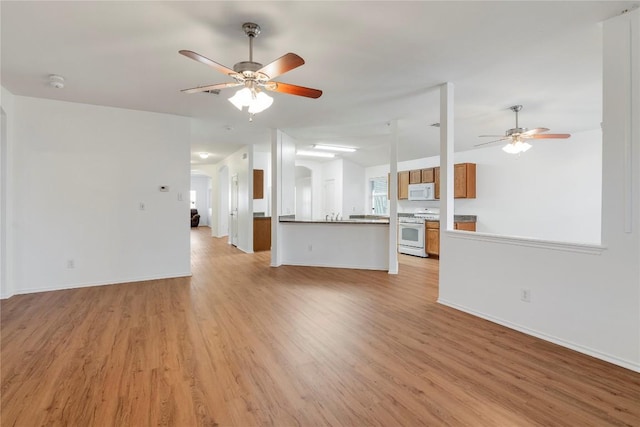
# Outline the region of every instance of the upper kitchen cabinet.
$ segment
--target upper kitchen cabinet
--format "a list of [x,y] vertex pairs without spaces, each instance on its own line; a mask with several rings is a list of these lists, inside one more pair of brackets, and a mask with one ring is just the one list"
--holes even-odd
[[410,171],[402,171],[398,173],[398,199],[403,200],[408,199],[408,186],[410,182]]
[[413,170],[409,171],[409,184],[417,184],[421,183],[421,170]]
[[[454,165],[454,198],[476,198],[476,163],[461,163]],[[434,167],[435,196],[436,200],[440,198],[440,167]]]
[[254,169],[253,172],[253,199],[264,199],[264,170]]
[[434,183],[435,177],[434,168],[429,168],[425,169],[421,169],[421,183]]
[[476,198],[476,163],[462,163],[454,165],[454,198]]

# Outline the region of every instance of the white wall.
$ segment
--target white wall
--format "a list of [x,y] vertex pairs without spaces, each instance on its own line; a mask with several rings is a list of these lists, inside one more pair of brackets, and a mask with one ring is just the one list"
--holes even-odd
[[349,215],[366,213],[365,210],[365,201],[362,196],[362,188],[365,184],[364,175],[365,177],[364,168],[348,160],[344,159],[342,163],[343,167],[343,185],[342,206],[339,212],[344,218],[348,218]]
[[323,200],[322,196],[323,182],[323,168],[322,163],[316,161],[312,161],[300,159],[295,159],[295,165],[305,167],[311,170],[311,181],[312,203],[312,219],[319,219],[324,218],[322,211],[322,206]]
[[280,209],[281,215],[291,215],[295,214],[295,180],[296,150],[295,145],[296,141],[284,132],[279,132],[281,140],[281,179],[280,184],[281,205]]
[[478,214],[477,231],[505,235],[581,243],[599,244],[601,240],[602,140],[601,129],[592,131],[575,133],[567,140],[535,140],[530,150],[518,157],[502,152],[501,145],[493,147],[455,153],[455,163],[472,162],[477,164],[477,199],[455,199],[455,214]]
[[15,144],[13,135],[14,121],[14,96],[4,88],[0,88],[1,90],[0,100],[2,119],[0,149],[0,298],[6,298],[10,296],[14,293],[13,286],[13,281],[11,271],[12,259],[12,255],[8,248],[8,246],[12,240],[12,231],[10,225],[12,222],[11,194],[12,190],[12,174],[11,176],[12,163],[10,159]]
[[[566,140],[535,140],[530,150],[520,156],[516,156],[502,152],[501,145],[455,153],[454,159],[455,163],[471,162],[477,164],[477,197],[473,199],[455,199],[455,214],[478,215],[477,231],[510,236],[518,236],[567,242],[599,244],[601,226],[602,132],[598,130],[576,133]],[[408,170],[439,166],[440,160],[438,156],[399,163],[398,170]],[[431,207],[439,207],[440,201],[415,201],[399,200],[399,212],[412,212]],[[373,177],[386,176],[389,165],[382,165],[365,169],[366,182]],[[370,211],[369,191],[367,186],[366,209]]]
[[[15,294],[64,288],[190,275],[189,226],[189,159],[190,141],[189,118],[106,107],[16,96],[13,122],[15,141],[12,176],[14,189],[11,251],[13,256]],[[170,185],[170,192],[159,192],[159,185]],[[75,268],[68,268],[71,260]]]
[[[440,302],[473,314],[640,372],[640,193],[637,188],[640,177],[640,124],[638,117],[640,103],[640,9],[604,22],[604,85],[602,213],[602,248],[576,245],[552,245],[524,239],[494,238],[477,233],[445,232],[441,236],[440,281]],[[521,289],[530,290],[531,302],[520,301]]]
[[[322,175],[323,179],[322,184],[322,200],[321,217],[324,218],[328,215],[331,216],[342,212],[343,192],[343,159],[336,159],[322,164]],[[333,183],[333,197],[327,194],[327,184],[332,181]]]

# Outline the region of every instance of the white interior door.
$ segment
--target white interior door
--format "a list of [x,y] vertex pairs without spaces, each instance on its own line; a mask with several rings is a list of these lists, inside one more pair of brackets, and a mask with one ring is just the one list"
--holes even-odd
[[230,229],[230,243],[235,246],[237,246],[238,240],[238,176],[233,174],[231,181],[231,196],[230,217],[230,221],[231,225]]

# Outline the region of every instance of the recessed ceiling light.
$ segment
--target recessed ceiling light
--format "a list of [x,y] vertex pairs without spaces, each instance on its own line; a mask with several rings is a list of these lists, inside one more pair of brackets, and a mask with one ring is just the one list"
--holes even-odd
[[349,147],[339,146],[335,146],[320,144],[315,144],[314,143],[313,148],[323,150],[331,151],[348,152],[355,152],[356,150],[355,148]]
[[206,159],[211,155],[207,152],[201,152],[200,154],[199,152],[199,157],[202,159]]
[[305,156],[320,157],[327,158],[331,158],[335,157],[335,154],[331,153],[319,152],[309,151],[299,150],[295,153],[298,155]]

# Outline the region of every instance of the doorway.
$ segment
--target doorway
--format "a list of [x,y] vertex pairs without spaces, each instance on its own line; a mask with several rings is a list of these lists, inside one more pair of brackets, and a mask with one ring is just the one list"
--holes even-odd
[[234,246],[237,246],[238,240],[238,175],[234,174],[231,178],[231,197],[230,214],[229,212],[231,226],[230,227],[229,243]]

